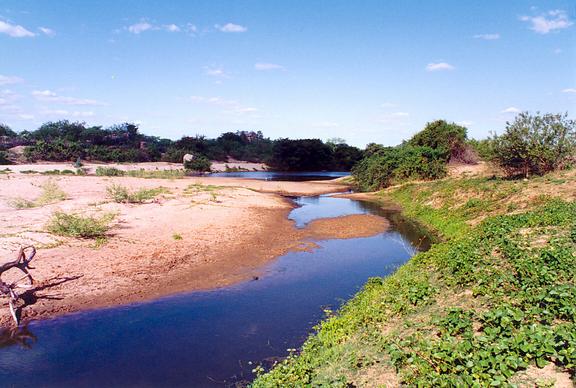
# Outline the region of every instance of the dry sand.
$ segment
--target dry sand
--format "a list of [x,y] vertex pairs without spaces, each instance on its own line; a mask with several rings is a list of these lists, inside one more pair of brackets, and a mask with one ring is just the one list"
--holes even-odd
[[[225,286],[257,275],[263,264],[288,251],[313,247],[313,240],[375,235],[388,227],[386,220],[373,216],[353,216],[315,221],[304,229],[297,229],[287,216],[293,204],[278,193],[290,195],[311,195],[348,190],[346,186],[327,182],[277,182],[224,178],[147,179],[126,177],[62,176],[53,177],[13,173],[0,176],[0,262],[11,260],[20,245],[33,244],[38,248],[38,253],[32,264],[35,268],[32,272],[37,282],[33,290],[25,294],[26,304],[21,311],[23,320],[48,317],[77,310],[135,302],[178,292]],[[56,210],[94,215],[110,213],[116,214],[106,242],[99,247],[94,241],[56,236],[46,232],[45,225]],[[145,204],[121,204],[113,202],[107,197],[106,188],[112,184],[120,184],[133,189],[165,187],[167,192]],[[40,196],[42,184],[50,180],[57,183],[67,195],[67,199],[56,203],[28,209],[15,209],[12,202],[17,197],[34,200]],[[8,308],[0,308],[0,323],[9,323]]]

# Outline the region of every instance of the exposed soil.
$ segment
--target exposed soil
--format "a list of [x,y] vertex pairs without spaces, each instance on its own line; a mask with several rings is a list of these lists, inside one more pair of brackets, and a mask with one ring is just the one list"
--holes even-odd
[[[130,303],[184,291],[221,287],[257,276],[263,264],[291,250],[314,249],[314,240],[371,236],[387,229],[388,223],[382,218],[368,215],[352,216],[314,221],[306,228],[298,230],[286,216],[294,205],[276,192],[294,195],[312,195],[347,190],[346,186],[325,182],[275,182],[225,178],[146,179],[126,177],[59,176],[53,177],[13,173],[0,176],[0,262],[12,259],[20,245],[34,244],[39,250],[33,262],[33,275],[37,281],[34,289],[23,294],[27,303],[22,310],[22,320],[44,318],[78,310]],[[115,213],[106,242],[100,245],[93,240],[56,236],[47,232],[45,226],[56,210],[91,215]],[[107,195],[107,188],[112,184],[120,184],[131,189],[164,187],[166,191],[154,199],[142,204],[114,203]],[[53,204],[23,209],[15,209],[13,199],[22,198],[33,201],[42,194],[41,185],[50,180],[54,182],[67,194],[67,199]],[[0,323],[10,324],[8,308],[0,308]]]

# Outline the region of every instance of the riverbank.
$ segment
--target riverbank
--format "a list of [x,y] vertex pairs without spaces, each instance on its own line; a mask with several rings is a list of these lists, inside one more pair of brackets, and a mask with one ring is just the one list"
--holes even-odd
[[[0,175],[0,255],[3,260],[10,260],[20,245],[34,244],[39,250],[32,264],[36,283],[34,289],[25,293],[26,304],[22,310],[22,320],[50,317],[74,311],[141,301],[179,292],[221,287],[258,276],[263,264],[291,250],[312,249],[314,240],[370,236],[384,231],[389,226],[384,219],[368,215],[343,217],[312,222],[305,228],[298,230],[286,216],[294,205],[282,195],[314,195],[348,190],[347,186],[325,182],[276,182],[226,178],[147,179],[127,177],[62,176],[11,173]],[[57,211],[96,217],[109,216],[112,220],[105,238],[96,240],[61,236],[47,231],[47,223]],[[140,203],[116,203],[108,192],[111,187],[120,187],[132,192],[143,190],[154,194]],[[8,323],[10,319],[8,309],[1,310],[0,322]]]
[[573,303],[576,293],[576,172],[572,170],[523,181],[513,181],[482,177],[454,179],[403,185],[374,194],[374,198],[400,205],[406,215],[421,222],[437,233],[442,239],[427,252],[418,254],[391,276],[373,279],[335,315],[323,321],[298,353],[279,363],[269,373],[263,374],[253,383],[254,387],[287,386],[398,386],[402,384],[428,386],[483,385],[572,386],[576,362],[576,310]]

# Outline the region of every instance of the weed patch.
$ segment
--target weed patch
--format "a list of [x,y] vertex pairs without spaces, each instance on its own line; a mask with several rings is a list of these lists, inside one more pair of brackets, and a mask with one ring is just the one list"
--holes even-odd
[[46,227],[48,231],[54,234],[62,236],[91,239],[96,239],[101,242],[106,236],[106,234],[110,228],[110,222],[115,218],[115,214],[109,213],[99,217],[93,216],[86,216],[78,214],[58,211],[53,214]]

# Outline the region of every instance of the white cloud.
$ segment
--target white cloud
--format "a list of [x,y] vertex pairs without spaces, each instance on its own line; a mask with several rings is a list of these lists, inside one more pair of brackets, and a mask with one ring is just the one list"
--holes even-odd
[[58,109],[54,110],[46,109],[41,111],[40,110],[40,114],[45,116],[49,116],[72,117],[80,118],[84,117],[92,117],[95,115],[94,112],[90,111],[71,111]]
[[390,108],[397,107],[397,104],[390,102],[385,102],[381,104],[381,107],[384,108]]
[[41,91],[34,91],[31,93],[33,97],[39,101],[56,103],[68,105],[87,105],[97,106],[106,105],[103,103],[95,100],[70,97],[60,96],[54,92],[49,90],[45,90]]
[[0,86],[3,85],[7,85],[19,83],[23,82],[23,79],[19,77],[14,76],[10,76],[0,75]]
[[501,113],[510,114],[516,114],[521,112],[522,111],[518,108],[514,107],[509,107],[501,111]]
[[453,70],[456,68],[453,66],[445,62],[440,62],[438,63],[430,63],[426,66],[426,70],[430,72],[437,71],[448,71]]
[[34,119],[34,115],[28,114],[18,114],[17,117],[23,120],[32,120]]
[[488,34],[480,34],[474,35],[474,38],[478,39],[487,40],[496,40],[500,39],[500,34],[496,33],[492,33]]
[[207,75],[212,77],[223,78],[230,78],[229,74],[223,69],[218,67],[204,67],[205,73]]
[[237,115],[252,114],[258,112],[257,108],[245,106],[239,103],[238,101],[225,99],[221,97],[213,97],[195,96],[191,96],[190,99],[193,103],[200,103],[214,106],[223,108],[226,113],[239,114]]
[[57,116],[78,117],[90,117],[94,116],[94,112],[90,111],[78,111],[58,110],[44,110],[40,112],[42,115],[51,116]]
[[233,33],[239,33],[246,32],[247,28],[241,25],[236,24],[232,23],[228,23],[224,25],[220,25],[216,24],[215,28],[222,32]]
[[135,34],[139,34],[146,31],[155,29],[155,27],[151,24],[147,22],[141,22],[128,26],[127,28],[129,32]]
[[563,89],[562,92],[565,93],[576,93],[576,88],[565,88],[567,89]]
[[406,112],[392,112],[394,113],[389,113],[384,115],[379,121],[381,123],[388,124],[392,123],[396,124],[405,123],[408,119],[410,115]]
[[321,128],[336,128],[340,126],[340,124],[335,122],[332,122],[327,121],[323,122],[320,122],[313,125],[314,127]]
[[20,25],[16,25],[8,23],[9,22],[0,21],[0,33],[6,34],[12,37],[18,38],[27,37],[34,37],[36,34],[28,30]]
[[282,65],[271,63],[256,63],[254,66],[255,69],[260,71],[277,70],[285,70],[285,69]]
[[562,10],[552,10],[537,16],[520,16],[521,21],[529,22],[531,25],[530,29],[540,34],[547,34],[554,31],[568,28],[574,24],[568,17],[567,13]]
[[44,34],[48,36],[53,36],[55,35],[55,31],[49,28],[45,27],[39,27],[39,30]]
[[181,31],[180,27],[175,24],[169,24],[164,26],[164,29],[169,32],[179,32]]
[[466,127],[473,125],[473,122],[471,121],[462,120],[464,121],[460,121],[456,122],[456,124]]

